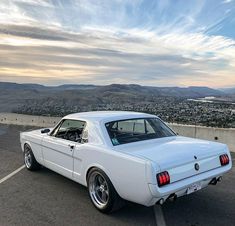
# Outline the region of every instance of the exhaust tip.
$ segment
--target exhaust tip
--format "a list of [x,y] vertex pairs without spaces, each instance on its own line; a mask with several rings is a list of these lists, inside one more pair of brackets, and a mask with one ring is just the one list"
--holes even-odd
[[217,179],[215,178],[213,178],[210,182],[209,184],[212,185],[216,185],[217,183]]
[[162,197],[157,203],[157,204],[162,205],[163,205],[164,201],[164,199]]
[[218,181],[219,182],[222,181],[222,176],[217,177],[219,178],[213,178],[210,182],[209,184],[212,185],[216,185]]
[[172,202],[176,201],[177,197],[178,196],[174,193],[172,194],[166,199]]

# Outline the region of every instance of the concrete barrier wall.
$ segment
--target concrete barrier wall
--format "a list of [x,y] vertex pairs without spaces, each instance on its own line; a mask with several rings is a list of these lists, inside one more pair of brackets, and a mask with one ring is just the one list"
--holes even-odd
[[235,129],[231,128],[219,128],[207,127],[190,125],[174,124],[168,124],[172,129],[180,135],[190,137],[202,139],[224,143],[228,145],[231,151],[235,152]]
[[0,113],[0,123],[5,124],[24,125],[36,126],[41,127],[54,127],[58,122],[61,118],[59,117],[53,117],[39,116],[29,115],[10,113]]
[[[231,129],[215,128],[199,126],[190,125],[174,124],[169,123],[168,125],[176,132],[180,135],[190,137],[203,139],[207,140],[216,141],[223,143],[226,143],[229,147],[231,151],[235,152],[235,129]],[[38,116],[28,115],[9,113],[0,113],[0,123],[4,124],[25,125],[35,126],[42,127],[52,127],[62,118],[58,117],[54,117]]]

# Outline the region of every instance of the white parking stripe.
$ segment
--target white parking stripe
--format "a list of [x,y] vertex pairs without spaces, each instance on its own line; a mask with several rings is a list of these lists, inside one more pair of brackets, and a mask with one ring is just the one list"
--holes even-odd
[[1,179],[0,180],[0,184],[7,180],[19,172],[26,167],[24,166],[26,165],[23,165],[17,169],[5,177]]
[[155,218],[157,226],[166,226],[165,220],[164,217],[162,210],[162,207],[159,205],[154,205],[154,208]]

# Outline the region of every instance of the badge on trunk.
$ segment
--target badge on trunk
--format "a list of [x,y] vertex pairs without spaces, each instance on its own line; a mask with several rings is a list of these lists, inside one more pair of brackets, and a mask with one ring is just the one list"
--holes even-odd
[[195,170],[198,171],[199,169],[200,168],[198,163],[197,162],[194,166]]

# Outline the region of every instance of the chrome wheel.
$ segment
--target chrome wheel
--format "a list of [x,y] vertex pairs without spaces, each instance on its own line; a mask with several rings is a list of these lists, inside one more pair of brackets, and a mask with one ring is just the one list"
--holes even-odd
[[24,156],[25,164],[27,168],[30,168],[32,165],[32,156],[30,148],[26,146]]
[[103,175],[97,171],[96,171],[92,173],[89,178],[89,193],[92,200],[95,206],[100,209],[104,208],[108,203],[109,199],[109,187],[107,182]]

